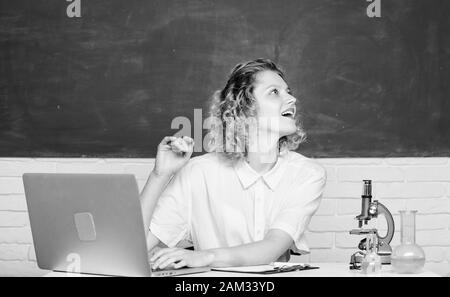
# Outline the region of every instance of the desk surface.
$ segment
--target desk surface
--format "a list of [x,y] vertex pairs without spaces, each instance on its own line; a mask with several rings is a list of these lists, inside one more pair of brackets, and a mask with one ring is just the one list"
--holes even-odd
[[[381,272],[375,275],[365,275],[359,271],[351,270],[350,271],[348,263],[310,263],[311,265],[321,267],[318,269],[301,271],[289,272],[284,273],[267,275],[257,274],[212,271],[208,272],[188,275],[184,275],[181,277],[368,277],[372,276],[381,277],[437,277],[440,276],[430,271],[423,271],[417,274],[398,274],[393,272],[391,265],[383,265]],[[93,276],[95,275],[75,275],[70,273],[56,272],[50,272],[44,276],[50,277]]]

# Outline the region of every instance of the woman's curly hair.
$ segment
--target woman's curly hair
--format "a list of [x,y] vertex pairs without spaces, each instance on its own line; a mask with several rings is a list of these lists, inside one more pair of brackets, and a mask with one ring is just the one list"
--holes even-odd
[[[221,152],[231,161],[236,161],[247,157],[249,145],[248,119],[254,119],[257,114],[256,100],[253,95],[254,85],[257,73],[268,70],[276,73],[284,79],[284,74],[270,59],[258,59],[236,65],[232,71],[224,88],[215,92],[212,98],[210,110],[210,117],[216,120],[211,125],[209,133],[210,137],[209,141],[210,151]],[[297,128],[296,132],[290,135],[281,137],[278,143],[280,152],[287,150],[294,150],[306,139],[306,135],[302,127],[299,114],[297,114],[295,119]]]

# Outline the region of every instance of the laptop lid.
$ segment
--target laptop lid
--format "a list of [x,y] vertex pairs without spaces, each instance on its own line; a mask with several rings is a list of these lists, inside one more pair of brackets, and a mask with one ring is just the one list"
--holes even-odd
[[145,239],[145,234],[137,183],[133,175],[125,174],[45,174],[31,173],[23,175],[23,179],[32,233],[38,266],[42,269],[98,274],[136,276],[151,276]]

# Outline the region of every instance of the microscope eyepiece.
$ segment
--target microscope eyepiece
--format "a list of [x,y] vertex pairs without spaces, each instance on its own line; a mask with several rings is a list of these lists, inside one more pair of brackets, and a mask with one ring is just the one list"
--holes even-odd
[[372,185],[371,180],[363,180],[364,184],[363,185],[363,192],[362,196],[372,197]]

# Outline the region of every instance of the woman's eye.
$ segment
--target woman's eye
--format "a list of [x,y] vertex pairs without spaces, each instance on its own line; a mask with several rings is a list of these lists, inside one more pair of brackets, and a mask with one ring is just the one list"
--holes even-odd
[[280,92],[276,89],[274,89],[269,93],[272,94],[278,95],[279,93]]

